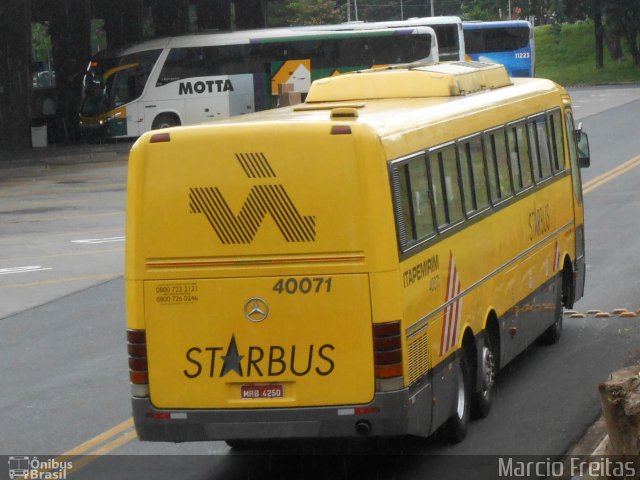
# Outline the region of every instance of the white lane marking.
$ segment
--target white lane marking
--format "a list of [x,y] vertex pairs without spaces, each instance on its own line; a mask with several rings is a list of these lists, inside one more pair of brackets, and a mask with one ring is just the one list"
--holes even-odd
[[24,266],[21,267],[0,268],[0,275],[5,275],[21,273],[29,273],[41,271],[51,270],[53,269],[49,267],[35,266]]
[[96,238],[86,239],[72,240],[71,243],[86,244],[99,244],[106,243],[123,242],[126,238],[123,236],[117,236],[115,237]]

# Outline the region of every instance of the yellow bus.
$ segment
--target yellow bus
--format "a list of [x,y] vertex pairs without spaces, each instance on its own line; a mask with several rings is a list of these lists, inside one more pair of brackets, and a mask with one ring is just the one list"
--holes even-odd
[[583,206],[579,166],[588,163],[587,135],[581,134],[582,156],[578,151],[569,95],[557,84],[543,79],[511,79],[502,66],[469,61],[366,71],[314,81],[305,103],[208,124],[155,131],[143,135],[131,149],[128,179],[126,265],[127,326],[133,414],[139,439],[153,441],[225,440],[233,447],[257,439],[412,435],[426,437],[441,428],[453,442],[463,440],[470,415],[487,416],[498,371],[539,337],[552,344],[561,337],[563,309],[582,296],[585,276]]

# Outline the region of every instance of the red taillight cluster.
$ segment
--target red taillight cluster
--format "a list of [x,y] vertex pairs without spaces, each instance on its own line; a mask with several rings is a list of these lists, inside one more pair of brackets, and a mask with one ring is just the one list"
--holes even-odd
[[374,361],[375,373],[376,379],[388,379],[403,376],[402,353],[401,326],[400,321],[390,322],[373,324]]
[[147,350],[146,343],[146,332],[143,330],[137,330],[127,329],[127,343],[130,378],[131,383],[135,385],[146,385],[149,383],[148,378]]

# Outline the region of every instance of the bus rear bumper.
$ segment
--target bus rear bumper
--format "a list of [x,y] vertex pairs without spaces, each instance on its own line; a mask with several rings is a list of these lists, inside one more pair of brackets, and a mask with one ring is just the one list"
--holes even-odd
[[223,440],[315,438],[412,435],[427,436],[430,432],[430,402],[425,400],[431,396],[430,384],[417,391],[404,390],[376,394],[373,402],[367,405],[273,409],[178,410],[155,409],[148,398],[132,398],[134,423],[140,440],[178,442]]

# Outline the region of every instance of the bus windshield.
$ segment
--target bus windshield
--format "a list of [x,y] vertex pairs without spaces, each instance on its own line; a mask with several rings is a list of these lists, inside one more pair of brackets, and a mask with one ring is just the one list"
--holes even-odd
[[150,73],[161,52],[159,49],[140,52],[123,56],[118,58],[99,61],[92,61],[84,77],[80,111],[81,116],[97,116],[139,98],[142,94]]

